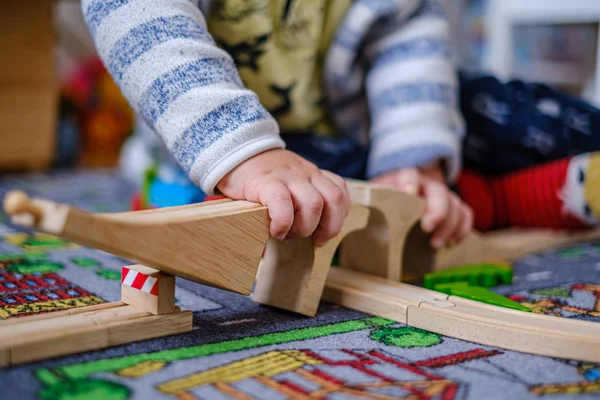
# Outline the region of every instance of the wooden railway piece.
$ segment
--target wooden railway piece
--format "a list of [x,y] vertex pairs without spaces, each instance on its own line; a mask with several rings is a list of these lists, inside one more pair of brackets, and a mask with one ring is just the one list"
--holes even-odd
[[461,265],[488,262],[503,262],[515,260],[525,255],[564,245],[600,239],[600,229],[576,231],[560,231],[544,229],[514,229],[502,230],[484,234],[474,231],[459,243],[436,252],[430,246],[429,237],[422,232],[419,223],[425,208],[423,200],[394,190],[358,181],[349,181],[348,185],[352,202],[369,207],[371,211],[369,222],[365,229],[351,233],[342,243],[340,260],[342,267],[363,272],[397,281],[410,281],[422,278],[425,273],[441,270]]
[[192,312],[182,311],[174,305],[175,277],[140,265],[133,265],[123,268],[126,272],[122,284],[122,301],[102,304],[0,321],[0,368],[3,367],[115,346],[154,338],[192,331]]
[[257,271],[269,234],[268,228],[269,220],[266,208],[256,203],[241,201],[217,201],[178,207],[137,212],[95,214],[73,207],[44,200],[31,199],[24,193],[15,191],[7,194],[4,203],[5,209],[15,224],[29,227],[62,237],[85,246],[92,247],[158,270],[220,288],[247,295],[251,293]]
[[0,367],[19,364],[109,347],[133,342],[191,331],[192,327],[192,315],[190,311],[177,311],[169,314],[153,315],[134,306],[118,302],[104,304],[101,309],[91,309],[85,306],[78,314],[68,311],[49,313],[47,318],[25,317],[0,322]]
[[369,218],[367,228],[349,234],[341,244],[340,253],[340,263],[343,267],[399,281],[402,277],[402,261],[405,244],[410,232],[418,221],[425,210],[424,202],[417,198],[398,191],[358,181],[348,180],[347,184],[352,202],[369,208],[371,212]]
[[270,240],[258,272],[256,285],[251,298],[256,302],[309,316],[316,314],[325,282],[335,251],[339,244],[348,233],[366,227],[369,211],[365,206],[353,205],[340,233],[322,247],[314,247],[311,238],[301,239],[291,239],[281,242]]
[[535,314],[489,305],[370,275],[340,268],[330,268],[324,292],[323,299],[353,309],[403,323],[418,328],[455,338],[505,349],[551,357],[598,363],[600,359],[600,323]]
[[122,268],[121,301],[125,303],[133,305],[152,314],[157,315],[172,313],[178,308],[175,305],[175,277],[157,270],[140,265],[133,265]]
[[[516,351],[582,361],[600,362],[600,323],[579,321],[518,311],[472,301],[399,282],[397,277],[406,278],[408,270],[412,276],[418,277],[428,272],[462,264],[512,260],[528,253],[575,242],[593,240],[600,237],[600,231],[561,232],[546,230],[513,230],[483,235],[477,231],[455,246],[436,252],[431,249],[428,239],[420,230],[417,224],[424,209],[422,201],[390,190],[357,182],[349,182],[352,201],[367,206],[372,210],[368,228],[350,234],[342,245],[342,268],[330,268],[322,299],[350,308],[455,338]],[[370,261],[364,254],[373,255],[379,264],[391,259],[395,264],[382,266]],[[399,242],[387,244],[387,240],[397,234],[401,235]],[[390,203],[405,210],[401,214],[390,209]],[[402,220],[394,223],[393,215],[405,215]],[[397,243],[404,249],[398,257]]]
[[[269,251],[259,273],[255,300],[308,315],[314,315],[325,273],[328,269],[324,298],[344,306],[449,336],[493,346],[547,356],[594,362],[600,362],[600,324],[536,315],[474,302],[398,282],[396,278],[404,276],[403,268],[412,267],[423,272],[448,266],[452,261],[475,262],[503,260],[556,245],[597,238],[598,231],[588,231],[575,234],[545,231],[539,231],[532,236],[526,231],[515,241],[512,236],[474,234],[454,247],[437,253],[428,250],[418,263],[409,253],[417,252],[418,230],[415,226],[425,208],[419,200],[391,190],[355,182],[349,182],[354,206],[342,233],[323,248],[314,248],[308,240],[278,243],[276,257],[269,262]],[[261,206],[246,202],[222,202],[216,205],[186,206],[140,213],[105,214],[80,216],[85,212],[65,206],[37,200],[32,201],[20,195],[7,203],[14,221],[68,238],[75,237],[86,243],[86,233],[97,239],[98,233],[90,233],[90,226],[101,230],[106,237],[115,226],[140,228],[128,231],[128,235],[170,225],[176,237],[195,232],[196,227],[178,228],[191,218],[197,226],[209,220],[216,226],[228,217],[266,211]],[[359,234],[370,233],[355,243],[386,264],[385,268],[369,265],[359,265],[367,274],[345,269],[328,267],[336,247],[347,233],[371,223],[378,212],[391,227],[386,232],[364,229]],[[207,282],[203,272],[211,269],[204,264],[215,257],[198,258],[196,262],[196,281]],[[144,244],[136,243],[139,248],[148,248],[164,239],[165,235],[153,234]],[[11,345],[10,350],[0,346],[0,360],[14,360],[15,347]],[[189,276],[190,265],[182,268],[170,263],[171,270],[175,275]],[[399,237],[399,247],[385,245],[390,231]],[[204,242],[186,244],[196,255],[206,248]],[[394,207],[402,208],[397,221],[391,217]],[[125,252],[126,246],[120,243],[109,248]],[[226,245],[233,240],[229,233],[219,244]],[[261,219],[262,231],[268,236],[267,223]],[[239,254],[239,243],[234,242],[232,254]],[[343,251],[346,258],[352,248],[345,243]],[[377,241],[371,247],[362,245],[372,240]],[[292,264],[299,266],[298,271],[289,268]],[[225,279],[233,272],[227,269]],[[215,245],[208,249],[215,253]]]

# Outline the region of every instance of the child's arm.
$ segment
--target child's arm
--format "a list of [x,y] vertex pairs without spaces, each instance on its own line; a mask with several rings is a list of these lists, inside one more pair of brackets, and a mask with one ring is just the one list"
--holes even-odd
[[314,233],[314,242],[321,243],[337,234],[349,209],[348,193],[341,179],[284,150],[277,123],[262,105],[254,93],[244,88],[232,58],[216,46],[206,29],[206,23],[200,10],[189,0],[82,0],[82,7],[86,22],[95,42],[99,55],[131,105],[162,139],[170,152],[195,184],[211,195],[217,186],[224,194],[234,198],[260,202],[268,207],[272,219],[271,235],[275,237],[297,236],[306,237]]
[[[369,67],[367,71],[366,89],[371,115],[371,150],[367,174],[371,177],[395,170],[424,166],[437,160],[443,160],[447,172],[446,177],[450,182],[456,178],[460,169],[461,143],[464,133],[464,123],[458,107],[458,89],[457,74],[451,57],[449,24],[443,13],[443,7],[435,0],[412,0],[398,3],[398,11],[391,11],[378,22],[365,47]],[[409,3],[414,3],[414,9],[406,16]]]
[[[409,191],[423,195],[428,203],[428,210],[422,222],[424,230],[434,233],[432,244],[437,247],[445,243],[457,241],[470,230],[472,223],[472,212],[444,183],[451,182],[458,176],[460,168],[463,121],[458,108],[458,96],[456,72],[451,58],[449,24],[439,3],[433,0],[413,0],[398,4],[398,10],[389,12],[377,25],[366,46],[365,53],[369,56],[366,88],[372,118],[371,133],[371,150],[368,169],[369,177],[394,187],[409,185]],[[415,8],[408,12],[411,3]]]

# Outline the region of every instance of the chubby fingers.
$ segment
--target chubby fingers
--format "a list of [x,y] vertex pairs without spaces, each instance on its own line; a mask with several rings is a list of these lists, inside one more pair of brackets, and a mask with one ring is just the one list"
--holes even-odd
[[346,207],[348,213],[350,209],[351,203],[350,196],[348,190],[347,184],[345,179],[338,175],[326,170],[321,170],[321,174],[327,178],[329,178],[332,182],[338,186],[343,193],[344,197],[344,203]]
[[372,182],[384,186],[390,187],[412,195],[416,195],[419,193],[421,185],[421,174],[416,168],[412,168],[405,169],[384,174],[372,179]]
[[286,182],[291,195],[294,206],[294,221],[291,229],[288,235],[289,238],[303,238],[311,236],[318,226],[320,222],[325,202],[322,195],[315,187],[308,178],[297,178]]
[[330,178],[328,174],[318,174],[311,178],[311,182],[320,193],[324,201],[323,210],[319,224],[313,235],[313,241],[316,246],[321,246],[334,237],[341,231],[345,219],[349,212],[350,206],[349,195],[344,182],[334,182],[334,177]]
[[270,230],[270,235],[279,240],[285,239],[291,229],[294,222],[294,205],[290,191],[286,185],[281,181],[277,179],[265,179],[256,189],[258,200],[261,204],[267,206],[270,219],[271,219]]
[[452,193],[450,193],[449,208],[447,217],[437,230],[432,240],[432,245],[434,248],[438,248],[448,245],[452,245],[462,240],[471,230],[473,226],[473,214],[471,209],[461,201],[459,197]]
[[436,249],[449,244],[453,244],[464,238],[471,231],[473,224],[473,214],[470,208],[457,196],[449,190],[446,186],[434,181],[430,181],[424,184],[424,194],[427,205],[427,210],[422,220],[422,229],[427,233],[433,233],[431,244]]
[[423,188],[423,193],[427,207],[421,221],[421,226],[424,232],[428,233],[432,233],[442,225],[446,219],[451,205],[447,190],[444,185],[437,183],[439,182],[429,181],[424,183]]
[[399,190],[411,195],[416,195],[419,193],[421,186],[421,175],[419,171],[415,169],[411,168],[402,170],[396,177],[397,181],[396,186]]
[[298,177],[285,181],[276,178],[263,180],[255,191],[261,204],[267,206],[271,220],[270,235],[279,240],[287,238],[304,238],[312,235],[315,245],[322,245],[339,233],[350,210],[350,200],[345,181],[341,177],[326,171],[317,171],[312,176],[300,178]]
[[447,205],[447,211],[445,217],[441,221],[435,231],[431,243],[434,248],[440,248],[450,243],[450,240],[461,224],[462,211],[460,206],[460,202],[457,197],[453,196],[448,193],[447,195],[448,199],[446,203]]

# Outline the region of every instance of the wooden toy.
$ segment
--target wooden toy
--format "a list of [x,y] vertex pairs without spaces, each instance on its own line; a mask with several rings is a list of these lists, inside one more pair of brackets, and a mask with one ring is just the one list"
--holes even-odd
[[493,287],[502,284],[511,284],[513,280],[513,272],[511,266],[499,263],[485,263],[474,265],[467,265],[430,273],[426,273],[423,278],[423,287],[430,289],[434,289],[435,285],[441,283],[456,282],[465,281],[474,286]]
[[458,267],[426,274],[423,279],[423,287],[451,295],[478,301],[488,304],[529,312],[531,309],[487,289],[501,284],[511,284],[513,279],[513,272],[511,267],[507,265],[496,263],[483,263],[483,264]]
[[282,242],[271,240],[260,267],[255,289],[252,297],[254,301],[310,316],[315,316],[334,253],[342,239],[349,233],[365,227],[367,223],[369,212],[366,207],[353,205],[350,212],[340,233],[321,248],[316,248],[312,245],[311,238],[303,239],[293,239]]
[[[438,252],[432,251],[417,224],[424,210],[424,204],[420,199],[395,191],[355,181],[348,181],[353,207],[340,234],[323,247],[315,249],[309,239],[268,242],[268,217],[266,208],[254,203],[224,199],[200,204],[134,212],[110,214],[93,214],[61,204],[29,198],[23,193],[13,191],[5,199],[5,209],[14,223],[50,233],[115,254],[152,268],[129,267],[139,274],[161,280],[160,271],[224,289],[249,294],[255,284],[253,299],[257,302],[311,316],[315,314],[320,299],[452,337],[507,349],[583,361],[600,362],[600,324],[533,314],[477,302],[399,282],[403,277],[420,278],[427,272],[438,271],[457,265],[510,260],[530,252],[570,243],[600,238],[600,230],[575,232],[527,231],[483,235],[476,232],[454,246]],[[169,333],[152,331],[156,326],[145,328],[142,322],[154,318],[176,317],[182,314],[179,310],[161,315],[162,310],[171,310],[170,291],[159,286],[158,297],[169,291],[169,301],[150,298],[153,292],[134,293],[131,301],[137,304],[135,311],[127,308],[106,318],[112,322],[103,325],[102,341],[94,349],[127,342],[113,323],[124,329],[122,318],[137,319],[140,323],[135,329],[147,335]],[[23,323],[10,320],[4,325],[0,324],[0,338],[11,338],[8,345],[0,346],[0,359],[14,363],[90,349],[91,344],[58,344],[54,352],[26,356],[13,327]],[[71,311],[81,325],[61,320],[59,325],[77,325],[72,334],[101,326],[95,314],[83,308]],[[55,318],[71,318],[71,314],[54,313],[35,323],[55,325]],[[334,252],[341,242],[340,268],[329,268]],[[61,343],[57,335],[48,337],[49,343]],[[38,340],[33,348],[44,348]],[[122,283],[130,283],[126,276]]]
[[126,267],[122,287],[122,301],[107,303],[57,312],[0,321],[0,367],[8,366],[129,343],[159,337],[192,331],[192,313],[174,306],[174,277],[145,267],[134,265]]
[[354,309],[407,324],[425,330],[460,339],[491,346],[533,354],[581,361],[600,362],[600,324],[593,322],[554,317],[507,309],[457,297],[367,274],[339,268],[330,268],[323,299]]
[[[395,281],[400,281],[402,277],[404,258],[403,250],[406,246],[407,241],[414,226],[420,219],[425,209],[425,204],[418,199],[400,192],[377,186],[349,180],[347,184],[353,203],[362,205],[371,209],[368,224],[365,229],[349,234],[341,246],[340,262],[344,267],[391,279]],[[430,250],[426,249],[425,254],[433,254]]]
[[175,277],[171,275],[140,265],[134,265],[122,268],[122,277],[121,296],[123,303],[132,304],[152,314],[157,315],[172,313],[176,310],[175,301]]
[[191,205],[141,211],[109,214],[94,214],[72,207],[47,201],[28,198],[23,192],[13,192],[5,198],[5,210],[11,215],[14,223],[40,230],[71,240],[82,245],[96,248],[149,267],[217,287],[244,294],[250,294],[268,236],[268,217],[266,207],[251,202],[222,200]]
[[533,230],[512,229],[493,232],[484,235],[478,232],[473,232],[455,246],[444,248],[436,252],[431,248],[428,237],[422,232],[418,223],[425,208],[424,200],[397,191],[357,181],[349,181],[348,186],[352,201],[370,208],[371,212],[368,225],[365,229],[350,234],[341,245],[341,264],[345,268],[363,272],[397,281],[410,281],[421,278],[426,273],[447,269],[458,265],[477,264],[484,262],[505,262],[517,259],[529,253],[537,252],[570,243],[583,242],[600,238],[600,229],[588,230],[577,232],[554,231],[545,229]]
[[434,290],[440,292],[455,296],[477,301],[488,304],[527,312],[531,312],[531,309],[520,304],[496,293],[491,291],[484,287],[472,286],[467,282],[462,281],[435,285]]

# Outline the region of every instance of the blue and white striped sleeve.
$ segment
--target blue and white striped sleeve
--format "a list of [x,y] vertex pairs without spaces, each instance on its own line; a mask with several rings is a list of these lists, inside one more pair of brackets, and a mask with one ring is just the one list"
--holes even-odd
[[445,160],[449,181],[454,181],[461,168],[461,144],[463,136],[463,120],[459,111],[457,74],[451,58],[449,25],[441,5],[434,0],[416,0],[416,10],[399,22],[401,9],[396,11],[396,17],[392,16],[383,19],[367,41],[365,51],[368,61],[366,88],[371,120],[370,136],[371,148],[367,174],[371,177],[402,168],[423,166],[438,159]]
[[130,104],[160,137],[170,152],[196,185],[209,194],[213,194],[217,183],[230,171],[245,160],[266,150],[284,147],[276,121],[261,104],[256,94],[244,88],[231,55],[218,48],[207,31],[205,19],[195,2],[187,0],[82,0],[82,8],[86,22],[95,42],[99,55]]

